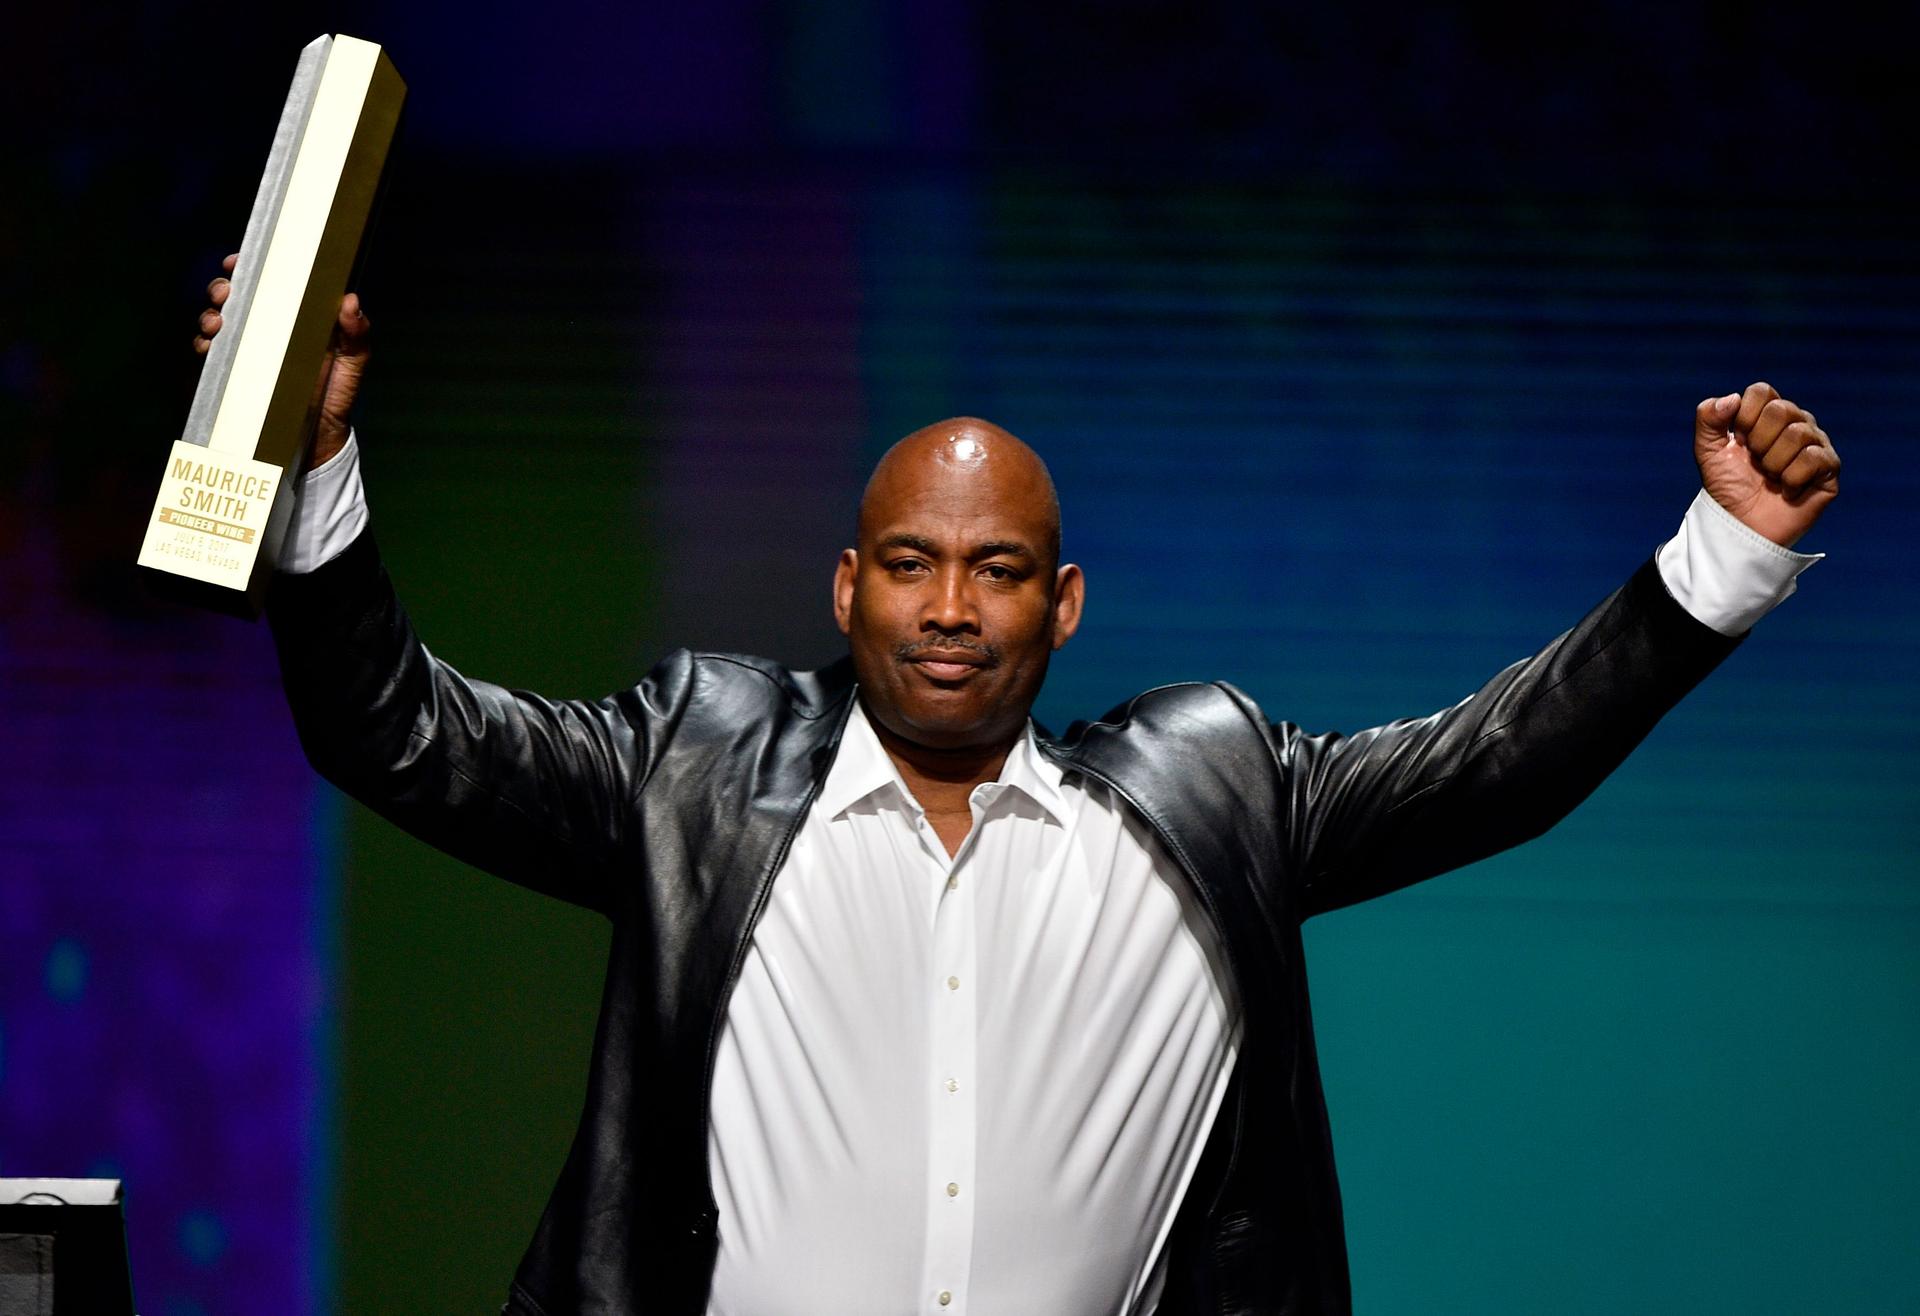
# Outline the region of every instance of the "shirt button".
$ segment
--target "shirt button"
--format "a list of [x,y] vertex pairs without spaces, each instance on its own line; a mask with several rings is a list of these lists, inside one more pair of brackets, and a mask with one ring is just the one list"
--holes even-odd
[[952,1295],[950,1291],[942,1290],[938,1295],[938,1301],[941,1306],[949,1306],[952,1300]]
[[947,882],[947,888],[950,890],[957,890],[958,883],[957,876],[950,876]]
[[958,1086],[957,1080],[953,1078],[949,1078],[945,1083],[946,1090],[950,1093],[957,1092]]
[[960,981],[957,976],[949,976],[945,982],[950,990],[957,990],[960,985]]
[[957,1197],[959,1190],[959,1184],[951,1182],[946,1185],[946,1190],[947,1194],[950,1198]]

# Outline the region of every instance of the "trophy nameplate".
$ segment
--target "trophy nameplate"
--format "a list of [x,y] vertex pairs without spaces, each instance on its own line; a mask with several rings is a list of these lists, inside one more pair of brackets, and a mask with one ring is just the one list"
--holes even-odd
[[293,483],[312,433],[333,325],[354,270],[407,88],[379,45],[346,36],[322,36],[303,48],[243,238],[219,332],[207,352],[183,436],[174,443],[138,558],[139,564],[166,574],[198,603],[246,616],[256,616],[280,549],[293,503]]

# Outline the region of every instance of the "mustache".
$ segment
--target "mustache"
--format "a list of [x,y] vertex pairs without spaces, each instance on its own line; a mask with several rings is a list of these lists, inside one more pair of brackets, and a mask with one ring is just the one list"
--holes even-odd
[[998,665],[1001,653],[992,644],[959,636],[937,636],[896,644],[892,652],[898,661],[911,661],[930,653],[963,651],[976,656],[988,665]]

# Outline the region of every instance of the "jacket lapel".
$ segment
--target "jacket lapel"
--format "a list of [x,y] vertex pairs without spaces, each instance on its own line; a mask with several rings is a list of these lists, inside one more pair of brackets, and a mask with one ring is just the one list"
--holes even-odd
[[688,838],[683,934],[663,943],[685,948],[676,986],[665,980],[658,985],[680,998],[663,1014],[677,1026],[684,1048],[705,1054],[717,1038],[727,990],[735,977],[775,877],[833,760],[851,705],[851,663],[845,660],[817,673],[781,674],[791,680],[784,709],[743,701],[740,707],[714,709],[704,734],[726,741],[730,750],[712,761],[724,763],[724,773],[707,789],[681,792],[677,833]]
[[1283,967],[1271,962],[1274,946],[1289,944],[1281,929],[1294,920],[1284,890],[1257,880],[1257,875],[1274,873],[1281,853],[1278,769],[1267,741],[1239,700],[1218,685],[1188,684],[1149,691],[1092,723],[1076,723],[1062,739],[1041,738],[1041,748],[1067,771],[1079,771],[1106,783],[1144,818],[1187,877],[1210,916],[1243,992]]

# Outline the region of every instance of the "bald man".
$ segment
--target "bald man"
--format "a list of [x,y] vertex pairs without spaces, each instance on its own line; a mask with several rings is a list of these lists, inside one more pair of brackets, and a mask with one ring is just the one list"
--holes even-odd
[[[315,768],[405,829],[481,868],[606,914],[614,933],[585,1111],[569,1156],[502,1310],[511,1313],[1345,1313],[1351,1308],[1337,1184],[1315,1057],[1299,926],[1307,916],[1401,887],[1538,834],[1589,793],[1671,705],[1718,663],[1812,559],[1790,549],[1837,493],[1838,457],[1813,417],[1761,385],[1699,404],[1694,433],[1703,486],[1676,537],[1575,627],[1447,711],[1350,735],[1305,735],[1223,683],[1155,689],[1055,740],[1029,720],[1050,659],[1082,620],[1082,572],[1060,561],[1060,507],[1045,465],[1021,440],[987,421],[955,417],[908,435],[878,463],[834,575],[833,605],[849,657],[817,673],[734,655],[673,653],[633,688],[600,701],[551,701],[464,678],[422,648],[391,590],[369,530],[348,413],[367,361],[367,321],[348,297],[309,474],[269,609],[294,718]],[[217,332],[226,283],[216,280],[200,343]]]

